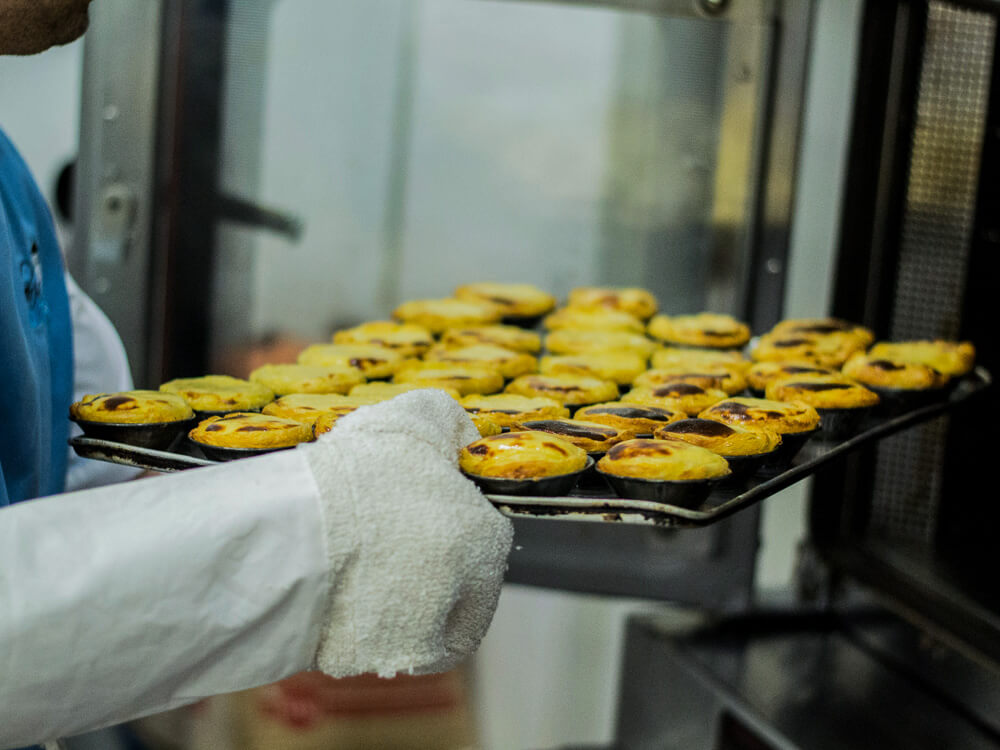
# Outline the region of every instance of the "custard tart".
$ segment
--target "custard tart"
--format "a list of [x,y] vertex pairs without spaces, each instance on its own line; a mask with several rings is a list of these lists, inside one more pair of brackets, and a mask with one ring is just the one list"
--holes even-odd
[[582,420],[606,425],[631,432],[638,436],[650,436],[659,428],[685,418],[687,414],[679,409],[670,409],[661,407],[627,403],[619,401],[601,403],[583,407],[575,413],[575,418]]
[[949,381],[949,376],[926,364],[900,360],[894,361],[870,354],[858,353],[851,357],[841,370],[845,375],[870,388],[912,391],[934,390],[942,388]]
[[441,333],[449,328],[467,326],[490,324],[498,322],[502,316],[501,308],[495,304],[477,300],[447,298],[443,299],[428,299],[408,301],[397,307],[392,313],[392,317],[402,322],[421,326],[434,334]]
[[263,408],[262,413],[266,415],[279,417],[314,426],[322,415],[333,414],[339,417],[351,412],[365,403],[361,400],[338,394],[297,393],[283,396]]
[[633,388],[620,398],[624,402],[678,409],[689,415],[695,415],[709,406],[727,398],[728,394],[720,389],[702,387],[691,383],[679,382],[669,382],[659,385],[647,387],[642,386]]
[[524,375],[508,383],[505,392],[534,397],[541,396],[551,398],[566,406],[577,406],[601,402],[615,399],[618,394],[618,386],[614,382],[586,376],[562,375]]
[[505,381],[502,374],[490,368],[471,364],[416,361],[406,362],[393,377],[393,383],[408,383],[426,387],[436,387],[451,388],[463,395],[478,393],[483,394],[494,393],[502,389]]
[[294,393],[316,393],[320,394],[331,393],[346,394],[355,386],[366,381],[359,368],[343,365],[331,366],[292,364],[266,364],[254,370],[250,375],[250,380],[268,387],[278,396]]
[[701,418],[754,429],[764,429],[777,433],[782,436],[803,433],[810,433],[818,428],[821,419],[815,408],[807,404],[782,402],[773,400],[741,397],[737,397],[722,401],[706,409],[697,416]]
[[626,312],[607,308],[571,306],[559,309],[547,316],[543,321],[543,326],[549,330],[569,329],[623,331],[642,334],[645,328],[641,320]]
[[878,342],[869,351],[870,356],[894,362],[899,362],[923,364],[951,377],[959,377],[970,371],[975,364],[975,347],[969,342],[962,342],[942,340],[916,340],[897,342]]
[[807,362],[792,362],[772,361],[770,362],[758,362],[752,365],[747,372],[747,380],[751,389],[762,397],[767,386],[772,381],[792,377],[807,377],[837,374],[837,369],[821,366]]
[[317,437],[330,431],[335,425],[337,421],[348,413],[324,412],[318,416],[316,420],[313,424],[313,433]]
[[808,377],[790,377],[771,381],[766,387],[765,398],[776,401],[806,403],[818,409],[850,409],[871,407],[878,403],[878,396],[866,387],[853,381],[838,372],[833,375],[816,375]]
[[793,377],[772,381],[766,388],[765,395],[768,399],[808,404],[814,407],[820,415],[822,436],[828,439],[841,439],[849,436],[859,428],[863,420],[880,399],[875,392],[837,372],[833,375],[815,376],[800,378]]
[[649,322],[648,331],[650,336],[671,345],[690,346],[704,348],[731,349],[743,347],[749,340],[751,335],[749,326],[729,315],[704,312],[698,314],[673,316],[657,315]]
[[894,415],[906,410],[925,406],[945,396],[950,377],[925,364],[914,362],[894,361],[871,355],[858,353],[843,366],[843,373],[876,393],[880,399],[875,411],[884,415]]
[[456,400],[461,400],[461,394],[455,388],[441,385],[429,386],[418,383],[411,383],[407,382],[401,383],[374,382],[358,385],[351,389],[349,396],[355,399],[364,399],[369,404],[389,400],[400,394],[416,390],[420,390],[432,387],[443,391]]
[[165,449],[185,430],[194,422],[194,412],[185,400],[178,395],[156,391],[134,390],[123,392],[87,395],[70,406],[70,419],[77,423],[88,437],[156,449]]
[[346,366],[357,368],[367,379],[376,379],[387,378],[394,374],[405,360],[401,354],[391,349],[371,344],[314,344],[301,351],[297,358],[299,364],[333,367]]
[[643,355],[627,351],[620,352],[610,351],[602,351],[568,355],[548,355],[541,358],[539,370],[541,374],[552,375],[564,374],[589,376],[612,381],[621,386],[629,384],[646,370],[646,359]]
[[541,348],[541,336],[537,333],[517,326],[496,324],[485,326],[470,326],[448,329],[441,336],[441,343],[449,347],[462,347],[483,344],[491,344],[515,351],[531,354],[537,354]]
[[532,397],[511,393],[500,393],[489,395],[474,394],[465,397],[460,401],[464,409],[472,415],[488,417],[503,427],[509,427],[519,422],[537,419],[569,417],[569,410],[558,401],[545,397]]
[[160,391],[180,395],[196,412],[207,413],[221,413],[258,410],[274,399],[275,395],[271,389],[261,384],[225,375],[207,375],[202,377],[175,379],[160,385]]
[[633,352],[647,359],[656,347],[655,343],[642,334],[625,331],[600,330],[561,329],[550,332],[545,338],[545,346],[551,354],[576,354],[592,352]]
[[597,468],[620,496],[695,508],[708,496],[713,483],[729,476],[732,471],[724,458],[706,449],[675,439],[635,439],[616,444],[598,461]]
[[675,438],[712,451],[726,458],[733,457],[756,456],[772,452],[781,444],[781,438],[778,434],[766,429],[752,429],[706,419],[693,418],[679,421],[659,428],[654,435],[658,438]]
[[194,416],[193,410],[181,396],[175,394],[148,390],[134,390],[122,392],[84,395],[81,400],[71,404],[70,415],[75,420],[116,424],[148,424],[178,422],[190,419]]
[[639,288],[580,287],[572,290],[569,295],[568,302],[570,306],[592,307],[596,306],[619,310],[630,314],[641,320],[646,320],[656,313],[658,306],[655,296],[647,290]]
[[661,428],[655,432],[655,437],[661,439],[674,438],[705,448],[724,457],[727,461],[732,472],[730,480],[741,480],[764,466],[769,457],[773,455],[782,443],[781,437],[775,433],[761,429],[752,429],[705,419],[694,418],[679,421]]
[[450,348],[443,346],[435,346],[425,356],[425,361],[455,364],[470,364],[494,370],[509,379],[525,374],[536,372],[538,368],[538,360],[533,355],[508,349],[490,344],[477,344],[458,348]]
[[705,449],[677,439],[636,439],[620,443],[609,450],[606,456],[598,462],[598,470],[606,474],[652,480],[675,481],[710,479],[726,476],[729,472],[728,464],[722,456]]
[[820,318],[816,319],[787,319],[780,322],[772,328],[770,332],[783,336],[842,334],[853,336],[861,342],[862,348],[868,347],[874,340],[874,334],[867,328],[844,320],[833,318]]
[[334,333],[333,343],[345,345],[357,344],[379,346],[393,350],[405,358],[421,357],[434,343],[433,337],[427,329],[419,325],[389,321],[371,321]]
[[759,338],[756,345],[751,352],[751,357],[756,361],[810,362],[823,367],[839,368],[855,353],[864,349],[865,345],[861,338],[851,333],[830,333],[826,334],[796,333],[768,333]]
[[519,431],[478,439],[461,450],[459,463],[461,469],[467,473],[479,476],[522,478],[549,476],[571,473],[583,469],[587,461],[587,452],[562,439],[545,432]]
[[557,419],[530,420],[516,425],[517,429],[543,432],[555,435],[585,450],[589,453],[605,452],[613,445],[636,436],[634,432],[598,423],[563,418]]
[[524,283],[479,282],[460,286],[454,291],[457,299],[488,303],[499,309],[504,318],[518,318],[522,319],[535,318],[548,312],[555,307],[556,301],[553,296],[533,285]]
[[293,447],[299,443],[311,441],[314,437],[312,427],[295,421],[257,413],[236,412],[228,415],[209,417],[189,432],[189,437],[210,458],[225,460]]
[[654,369],[665,369],[676,366],[681,366],[691,368],[698,368],[712,366],[722,366],[747,369],[751,364],[739,350],[710,349],[679,347],[664,347],[655,350],[652,354],[651,364]]
[[486,437],[501,434],[504,428],[493,419],[486,415],[470,413],[470,417],[481,437]]
[[664,368],[647,370],[635,378],[633,385],[637,387],[654,387],[672,382],[693,384],[705,388],[721,390],[728,395],[735,395],[745,390],[747,386],[747,380],[743,373],[742,365],[732,364],[718,364],[699,367],[689,367],[682,365],[672,365]]
[[819,412],[809,404],[783,402],[765,399],[736,397],[725,400],[699,413],[699,418],[717,421],[725,424],[772,432],[781,436],[781,445],[767,457],[762,469],[770,474],[784,470],[809,439],[819,431],[821,420]]

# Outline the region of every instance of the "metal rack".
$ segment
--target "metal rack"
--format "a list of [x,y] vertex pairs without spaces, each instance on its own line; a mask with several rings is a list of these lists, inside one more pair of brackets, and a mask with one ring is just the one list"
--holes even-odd
[[[544,519],[649,525],[670,528],[687,528],[708,526],[749,507],[826,467],[837,459],[914,425],[925,422],[961,406],[986,390],[993,383],[990,375],[984,368],[977,368],[956,385],[945,400],[881,420],[872,420],[861,432],[846,440],[838,442],[810,441],[788,469],[771,478],[747,480],[746,484],[736,489],[714,491],[701,508],[691,509],[655,502],[606,496],[599,490],[582,490],[562,497],[541,497],[487,494],[488,499],[504,514],[513,517],[525,516]],[[69,440],[75,451],[83,457],[143,468],[151,471],[170,472],[213,465],[217,462],[178,451],[158,451],[84,437]]]

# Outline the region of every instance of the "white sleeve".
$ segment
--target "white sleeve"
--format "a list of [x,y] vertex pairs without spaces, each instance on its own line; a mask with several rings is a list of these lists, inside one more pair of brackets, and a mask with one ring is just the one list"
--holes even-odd
[[[134,384],[124,347],[114,326],[100,308],[83,292],[67,272],[65,278],[69,300],[73,334],[74,370],[74,401],[79,401],[85,394],[131,390]],[[142,471],[135,468],[81,458],[69,447],[69,459],[67,464],[66,491],[73,491],[134,479]],[[77,425],[71,424],[71,435],[79,435],[83,432]]]
[[496,609],[513,528],[457,469],[459,448],[479,435],[461,405],[441,391],[423,390],[353,412],[313,443],[264,457],[27,502],[0,511],[0,747],[30,744],[93,729],[186,704],[206,696],[249,688],[316,666],[333,675],[438,671],[450,668],[476,649]]
[[25,745],[93,729],[193,702],[203,697],[271,682],[311,666],[317,648],[329,586],[329,567],[315,481],[302,451],[294,450],[225,465],[23,503],[0,511],[0,747]]

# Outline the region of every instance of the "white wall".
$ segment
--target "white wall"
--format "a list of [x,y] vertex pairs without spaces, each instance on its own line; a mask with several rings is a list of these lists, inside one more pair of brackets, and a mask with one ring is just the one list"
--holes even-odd
[[522,748],[554,748],[570,744],[609,743],[613,735],[624,628],[628,614],[658,610],[662,605],[647,601],[580,595],[523,586],[505,586],[496,616],[474,662],[476,710],[484,748],[488,750],[512,750]]
[[79,132],[80,91],[82,67],[82,41],[52,49],[43,54],[29,57],[0,56],[0,126],[21,152],[50,202],[54,200],[54,182],[63,164],[76,154]]

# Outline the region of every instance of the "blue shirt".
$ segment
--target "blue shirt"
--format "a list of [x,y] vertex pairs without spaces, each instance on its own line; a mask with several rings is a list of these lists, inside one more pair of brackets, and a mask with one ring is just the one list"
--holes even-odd
[[62,260],[49,210],[26,166],[6,136],[0,130],[0,506],[60,492],[64,486],[67,459],[68,413],[73,388],[71,323]]

